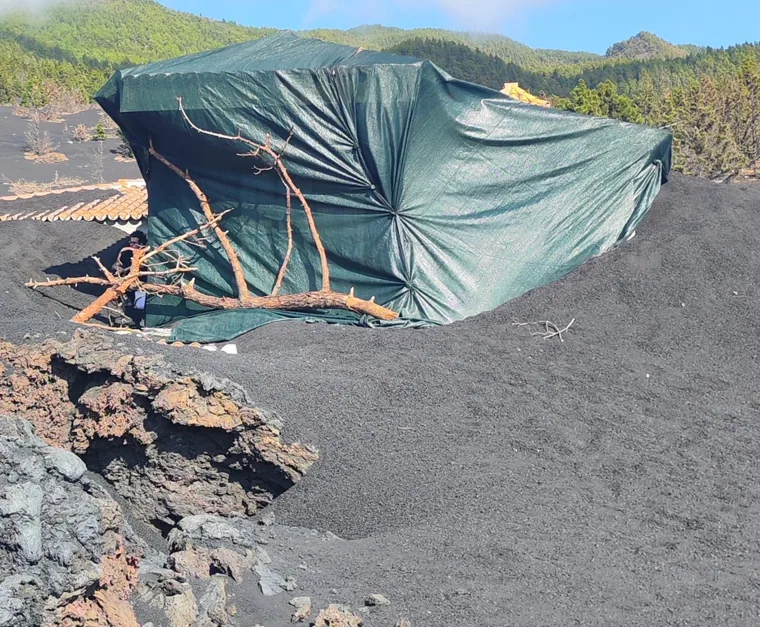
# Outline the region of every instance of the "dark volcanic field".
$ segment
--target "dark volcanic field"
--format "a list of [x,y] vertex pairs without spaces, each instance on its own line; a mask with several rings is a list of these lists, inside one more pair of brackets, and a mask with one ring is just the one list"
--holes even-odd
[[[303,481],[279,498],[272,507],[280,524],[329,530],[345,540],[303,556],[311,568],[298,574],[299,594],[310,594],[319,607],[329,600],[359,605],[366,594],[379,591],[393,602],[366,619],[370,627],[391,627],[403,615],[416,627],[556,626],[747,626],[760,624],[760,403],[758,370],[760,347],[760,188],[719,185],[676,176],[665,186],[634,240],[589,264],[559,282],[537,290],[492,312],[446,327],[422,330],[371,330],[292,322],[272,324],[237,340],[239,356],[156,346],[178,365],[222,374],[247,387],[256,403],[279,412],[285,423],[284,438],[318,445],[322,455]],[[53,247],[56,228],[62,241],[82,232],[82,258],[106,232],[92,225],[0,225],[0,287],[6,294],[0,310],[4,335],[72,327],[55,322],[50,299],[28,297],[15,278],[44,268],[40,242]],[[266,606],[237,598],[239,624],[285,625]],[[512,322],[550,320],[562,326],[576,318],[564,341],[540,339]],[[20,237],[37,239],[31,247],[12,243]],[[24,321],[15,320],[20,304],[28,308]]]
[[[23,158],[27,143],[25,137],[29,124],[29,120],[13,115],[11,106],[0,106],[0,195],[9,194],[9,183],[21,179],[29,182],[48,183],[59,177],[69,177],[83,180],[82,184],[99,183],[95,176],[97,168],[95,162],[100,162],[98,141],[72,142],[72,130],[81,123],[93,131],[100,120],[98,110],[90,109],[65,117],[63,122],[42,122],[41,127],[49,136],[57,152],[67,155],[67,161],[50,164],[32,162]],[[120,141],[113,139],[105,141],[102,168],[104,182],[116,181],[121,178],[138,178],[140,174],[135,162],[116,162],[114,152]]]
[[[115,260],[119,249],[129,241],[127,235],[115,228],[98,224],[82,222],[65,222],[45,223],[30,221],[0,222],[0,320],[0,336],[18,338],[28,334],[49,334],[53,330],[70,332],[75,326],[67,322],[78,309],[87,306],[102,290],[96,286],[81,285],[77,288],[59,287],[35,291],[23,286],[28,280],[43,281],[48,278],[89,276],[101,276],[96,263],[90,258],[97,254],[109,268]],[[58,208],[55,195],[37,198],[40,210]]]

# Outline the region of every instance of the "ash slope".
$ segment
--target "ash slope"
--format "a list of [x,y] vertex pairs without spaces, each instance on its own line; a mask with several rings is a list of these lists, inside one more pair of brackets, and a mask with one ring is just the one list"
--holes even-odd
[[[71,140],[72,130],[81,123],[93,132],[99,120],[98,110],[94,108],[72,115],[66,115],[64,122],[41,122],[41,129],[49,135],[56,151],[66,154],[67,161],[52,164],[36,163],[25,159],[26,143],[25,135],[29,124],[28,120],[13,115],[12,107],[0,105],[0,195],[10,194],[9,183],[20,179],[32,182],[49,183],[59,178],[71,177],[82,180],[86,183],[99,183],[97,172],[100,166],[99,141],[75,142]],[[121,178],[140,178],[140,173],[135,162],[116,162],[114,152],[119,144],[119,140],[109,139],[103,145],[102,174],[104,181],[115,181]]]
[[[102,287],[82,284],[76,288],[68,287],[47,288],[33,291],[23,284],[31,279],[43,282],[47,278],[90,276],[103,276],[91,256],[98,255],[106,266],[111,267],[121,247],[127,243],[127,235],[113,227],[87,222],[63,222],[45,223],[30,221],[0,221],[0,337],[17,340],[28,334],[52,335],[54,331],[71,332],[76,326],[67,321],[80,309],[92,302],[102,291]],[[38,198],[38,210],[52,208],[55,201],[53,195]]]
[[[135,343],[143,349],[159,350],[178,366],[225,375],[247,388],[256,404],[273,409],[285,418],[284,439],[315,443],[322,455],[301,483],[278,498],[272,507],[280,524],[330,530],[347,540],[324,548],[295,549],[293,569],[303,560],[310,567],[298,575],[300,594],[358,605],[367,594],[380,591],[393,603],[369,614],[368,627],[390,627],[403,615],[416,627],[569,625],[748,625],[760,622],[759,557],[755,549],[760,538],[758,355],[759,351],[760,188],[724,186],[677,176],[664,188],[634,241],[589,263],[564,280],[535,291],[488,314],[446,327],[421,330],[372,330],[291,323],[272,324],[237,340],[240,356]],[[74,232],[42,223],[0,232],[0,268],[35,267],[49,254],[38,246],[55,246],[55,228],[68,239]],[[1,314],[0,335],[18,335],[23,324],[41,327],[56,317],[45,309],[50,300],[34,296],[24,321]],[[546,319],[565,324],[576,319],[564,342],[544,341],[511,323]],[[280,625],[252,595],[240,594],[237,605],[240,624]],[[5,245],[29,232],[38,248]],[[6,269],[3,288],[23,298]]]
[[[187,350],[171,351],[169,359],[225,375],[245,386],[259,403],[287,416],[286,438],[314,442],[323,454],[303,481],[276,501],[273,508],[282,524],[324,529],[355,541],[309,585],[338,588],[354,604],[373,589],[384,593],[420,627],[514,625],[749,625],[760,621],[760,591],[748,583],[760,570],[760,557],[754,549],[760,539],[760,471],[756,463],[760,434],[758,385],[760,245],[760,188],[724,186],[677,176],[664,189],[636,237],[618,250],[590,262],[564,280],[535,291],[488,314],[440,329],[381,331],[291,323],[272,324],[237,341],[242,354],[228,359]],[[564,342],[542,340],[511,323],[546,319],[565,324],[576,319]],[[390,615],[372,620],[371,625],[394,624]]]

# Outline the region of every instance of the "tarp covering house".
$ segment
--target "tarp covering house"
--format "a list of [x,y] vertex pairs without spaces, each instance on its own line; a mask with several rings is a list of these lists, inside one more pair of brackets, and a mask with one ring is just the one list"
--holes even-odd
[[[118,71],[96,96],[98,102],[123,130],[137,157],[149,193],[149,238],[154,245],[202,223],[197,200],[183,180],[146,152],[150,139],[161,153],[191,174],[217,211],[232,209],[223,222],[242,260],[252,293],[270,293],[287,246],[285,193],[279,178],[271,173],[253,174],[250,161],[237,155],[246,147],[193,132],[178,109],[178,97],[194,124],[210,131],[263,141],[268,133],[279,147],[294,132],[284,157],[291,175],[310,201],[330,262],[334,289],[377,300],[401,313],[402,324],[445,324],[492,309],[531,289],[549,283],[629,237],[650,206],[670,168],[672,137],[662,130],[522,104],[497,91],[453,78],[428,61],[341,46],[286,33],[247,43]],[[226,339],[279,315],[261,311],[204,313],[187,303],[155,299],[148,305],[148,325],[181,321],[174,334],[182,339]],[[291,293],[319,289],[319,260],[303,214],[294,208],[295,251],[282,292]],[[196,287],[212,295],[231,295],[235,289],[232,271],[219,247],[196,250]]]

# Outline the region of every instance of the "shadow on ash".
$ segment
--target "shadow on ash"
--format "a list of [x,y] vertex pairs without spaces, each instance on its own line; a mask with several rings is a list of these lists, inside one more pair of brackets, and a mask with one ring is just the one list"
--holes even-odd
[[[79,330],[70,341],[23,345],[0,343],[0,627],[15,625],[107,626],[130,627],[139,625],[140,613],[159,616],[160,624],[175,627],[235,625],[228,587],[253,576],[265,597],[295,590],[295,581],[274,571],[271,557],[262,549],[272,525],[252,521],[252,516],[300,479],[317,458],[317,451],[309,446],[281,441],[279,418],[254,406],[242,388],[207,375],[180,373],[167,366],[161,357],[126,354],[110,337]],[[131,525],[145,527],[158,542],[147,542]],[[308,619],[303,604],[286,612]],[[323,542],[339,541],[328,533]]]

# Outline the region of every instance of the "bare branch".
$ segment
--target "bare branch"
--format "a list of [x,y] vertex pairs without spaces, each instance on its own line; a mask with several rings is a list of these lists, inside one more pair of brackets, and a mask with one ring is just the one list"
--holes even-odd
[[567,332],[574,323],[576,318],[574,318],[562,329],[558,329],[554,324],[554,331],[550,333],[545,334],[543,338],[544,340],[549,339],[553,337],[558,336],[561,342],[564,342],[563,333]]
[[213,309],[228,309],[251,308],[293,310],[323,308],[345,309],[384,320],[392,320],[398,318],[398,313],[373,302],[357,298],[349,294],[334,292],[316,291],[278,296],[251,296],[244,301],[235,298],[211,296],[200,292],[195,288],[195,281],[191,280],[187,284],[177,285],[143,284],[142,289],[151,293],[178,296]]
[[181,273],[185,273],[197,271],[197,268],[193,267],[176,267],[169,270],[161,271],[142,271],[137,274],[140,278],[152,276],[157,277],[175,275]]
[[217,214],[208,222],[191,231],[179,235],[163,243],[145,255],[144,260],[152,258],[156,255],[161,253],[165,253],[166,249],[182,241],[186,241],[202,231],[212,228],[216,230],[218,222],[227,214],[233,210],[227,210],[218,214]]
[[[254,153],[262,152],[270,157],[284,183],[298,199],[302,206],[307,219],[311,234],[317,248],[321,263],[322,279],[322,291],[330,291],[330,273],[326,253],[314,220],[311,208],[307,200],[301,191],[294,183],[280,155],[271,148],[271,137],[268,133],[266,141],[263,145],[241,135],[240,130],[236,136],[231,136],[212,132],[201,128],[194,124],[183,107],[182,98],[178,98],[179,109],[184,119],[191,128],[201,134],[231,141],[239,141],[253,148]],[[267,168],[254,168],[255,173],[265,172]],[[286,143],[289,144],[294,131],[292,131]]]
[[109,280],[93,277],[86,276],[84,277],[80,277],[59,279],[37,282],[30,280],[25,285],[30,288],[35,289],[42,287],[69,286],[76,286],[80,284],[90,284],[107,286],[111,284]]
[[571,328],[575,322],[575,318],[573,318],[564,328],[560,329],[559,326],[550,321],[518,322],[513,322],[512,326],[520,327],[539,326],[543,326],[543,331],[532,332],[530,336],[540,336],[545,340],[557,337],[559,338],[561,342],[564,342],[563,334]]
[[291,206],[291,190],[286,186],[286,224],[288,239],[288,244],[286,254],[284,260],[277,277],[276,282],[271,294],[272,296],[276,296],[280,288],[285,277],[288,265],[291,257],[293,245],[292,213]]
[[232,267],[239,296],[243,298],[247,297],[249,292],[243,267],[226,233],[218,226],[216,217],[205,194],[190,176],[184,172],[155,150],[151,138],[149,149],[150,154],[160,161],[184,180],[185,180],[199,201],[202,210],[209,224],[214,224],[214,231],[224,250]]
[[[264,144],[260,144],[242,136],[239,130],[237,136],[228,136],[203,130],[192,123],[178,98],[181,113],[191,128],[200,133],[227,140],[240,141],[252,149],[240,155],[269,158],[271,165],[255,168],[254,172],[276,171],[285,189],[286,209],[287,249],[270,296],[252,296],[248,289],[239,257],[220,222],[229,210],[215,215],[204,192],[186,171],[182,170],[157,151],[150,140],[149,153],[185,181],[198,199],[206,221],[196,228],[172,238],[153,249],[149,247],[130,248],[133,252],[131,265],[127,273],[116,276],[96,257],[95,261],[106,278],[80,277],[27,283],[32,288],[88,283],[106,287],[104,293],[74,317],[73,321],[89,325],[92,317],[103,311],[109,316],[117,311],[109,305],[131,291],[139,289],[156,295],[173,295],[215,309],[263,308],[288,310],[322,308],[340,308],[386,320],[398,318],[397,313],[374,302],[374,296],[368,301],[355,297],[353,287],[348,295],[330,290],[330,278],[327,257],[318,232],[309,203],[290,176],[282,158],[294,134],[293,128],[279,153],[272,148],[272,137],[268,133]],[[212,296],[196,290],[194,277],[185,283],[182,278],[197,270],[182,253],[171,247],[183,242],[188,245],[202,246],[212,240],[204,234],[208,231],[214,234],[224,249],[235,274],[238,293],[233,297]],[[292,216],[292,198],[295,194],[305,213],[320,258],[322,269],[322,290],[284,295],[279,294],[291,261],[294,244]],[[151,283],[146,280],[158,277],[169,280],[159,283]]]
[[108,280],[112,282],[116,280],[115,276],[106,268],[98,257],[94,256],[93,258],[106,278]]
[[179,109],[184,119],[192,129],[201,134],[231,141],[239,141],[252,147],[255,154],[246,156],[257,156],[260,151],[266,149],[267,144],[263,145],[243,136],[238,129],[238,135],[233,136],[217,133],[203,129],[195,125],[189,117],[183,106],[182,97],[177,97]]
[[281,159],[285,152],[289,146],[291,141],[295,134],[295,127],[292,125],[288,136],[286,139],[282,148],[278,154],[278,159]]

